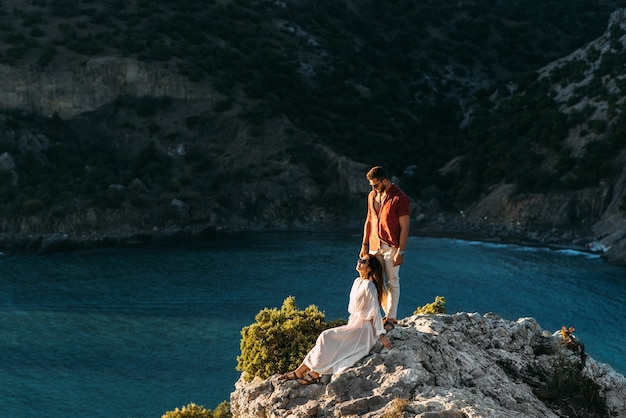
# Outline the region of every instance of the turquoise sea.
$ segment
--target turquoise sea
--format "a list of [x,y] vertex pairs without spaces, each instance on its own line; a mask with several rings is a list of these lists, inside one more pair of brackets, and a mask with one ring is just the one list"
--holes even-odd
[[[26,254],[0,255],[0,416],[23,417],[155,417],[192,402],[212,409],[228,398],[239,375],[236,366],[241,328],[254,322],[254,316],[264,307],[280,307],[287,296],[294,296],[300,309],[313,303],[326,313],[327,320],[347,317],[348,295],[354,276],[361,235],[346,234],[273,232],[269,233],[249,233],[212,240],[169,243],[138,248],[93,249],[46,255]],[[445,296],[447,312],[493,312],[507,319],[534,317],[544,329],[554,332],[563,325],[576,327],[576,334],[592,357],[626,375],[626,268],[608,265],[597,255],[582,252],[437,238],[411,237],[401,276],[400,318],[410,316],[417,307],[432,302],[437,295]]]

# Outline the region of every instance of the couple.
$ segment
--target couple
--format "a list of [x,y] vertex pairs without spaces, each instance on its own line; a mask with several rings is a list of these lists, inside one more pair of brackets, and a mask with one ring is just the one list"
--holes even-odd
[[[403,261],[409,234],[409,226],[410,210],[408,197],[390,180],[382,167],[376,165],[367,172],[366,177],[372,189],[368,195],[367,204],[368,210],[364,228],[362,245],[356,269],[360,275],[354,281],[350,294],[348,310],[350,314],[347,325],[329,329],[321,333],[314,346],[309,352],[300,366],[295,370],[280,376],[283,380],[296,380],[303,385],[318,382],[321,374],[334,374],[346,369],[368,354],[379,337],[385,348],[392,349],[391,344],[385,335],[397,322],[396,316],[400,291],[399,280],[399,269]],[[384,324],[380,312],[381,307],[385,312]],[[385,286],[383,279],[383,271],[387,281]]]

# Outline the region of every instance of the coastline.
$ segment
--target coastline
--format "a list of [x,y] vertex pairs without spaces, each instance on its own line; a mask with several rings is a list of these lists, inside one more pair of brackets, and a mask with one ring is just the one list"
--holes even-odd
[[508,229],[501,225],[492,224],[486,227],[471,225],[460,228],[456,225],[455,227],[444,227],[429,225],[414,228],[411,235],[443,238],[447,238],[493,243],[510,244],[529,247],[542,247],[557,250],[565,249],[601,255],[602,251],[595,250],[591,244],[593,239],[581,233],[575,233],[571,231],[561,232],[555,229],[547,230],[534,230],[518,228],[514,229]]
[[[245,232],[281,232],[358,233],[362,231],[360,225],[338,227],[329,225],[304,225],[272,227],[250,226],[246,228],[236,227],[221,227],[211,224],[202,224],[158,229],[158,228],[103,232],[91,232],[80,235],[73,235],[59,232],[35,234],[14,234],[0,233],[0,251],[4,253],[51,253],[103,247],[135,247],[179,240],[214,239],[231,236]],[[456,239],[489,243],[510,244],[531,247],[543,247],[556,250],[566,249],[602,255],[601,251],[594,250],[588,243],[593,241],[587,237],[575,235],[571,232],[559,233],[553,229],[549,231],[534,231],[521,229],[508,230],[499,225],[479,226],[472,224],[460,225],[456,222],[452,225],[445,223],[428,224],[423,222],[412,226],[410,236]]]
[[440,238],[446,238],[489,243],[510,244],[528,247],[545,248],[556,250],[571,250],[594,254],[603,254],[599,251],[595,251],[588,246],[574,243],[547,242],[544,240],[534,240],[524,237],[498,237],[491,235],[472,232],[435,231],[435,232],[430,231],[411,235],[418,236]]

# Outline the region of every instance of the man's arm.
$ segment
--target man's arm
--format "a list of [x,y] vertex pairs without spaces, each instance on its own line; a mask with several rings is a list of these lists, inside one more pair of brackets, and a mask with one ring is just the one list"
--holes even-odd
[[399,250],[405,250],[408,242],[410,222],[410,216],[404,215],[399,218],[400,231],[399,244]]
[[404,257],[400,252],[406,250],[409,234],[410,218],[407,214],[399,217],[400,234],[398,251],[395,255],[393,261],[394,261],[394,266],[402,265]]

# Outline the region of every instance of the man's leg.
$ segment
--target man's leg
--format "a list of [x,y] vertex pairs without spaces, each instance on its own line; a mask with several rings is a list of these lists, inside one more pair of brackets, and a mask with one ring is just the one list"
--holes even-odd
[[386,315],[386,319],[396,323],[397,320],[397,312],[400,294],[399,271],[400,266],[394,266],[393,257],[398,250],[383,243],[382,247],[386,285],[387,289],[387,296],[386,305],[384,308]]

